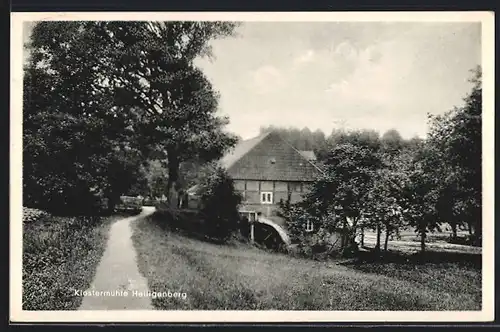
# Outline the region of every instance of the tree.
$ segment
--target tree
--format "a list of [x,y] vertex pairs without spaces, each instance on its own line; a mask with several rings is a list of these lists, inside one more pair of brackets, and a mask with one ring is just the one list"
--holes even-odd
[[326,143],[326,139],[325,134],[322,130],[318,129],[312,133],[313,139],[313,149],[317,155],[317,151],[322,148],[325,143]]
[[[33,29],[31,47],[31,62],[59,81],[64,81],[67,88],[56,100],[62,109],[66,103],[73,104],[83,103],[90,104],[96,95],[103,95],[108,102],[94,111],[100,116],[127,122],[130,134],[135,138],[128,142],[134,142],[140,152],[146,155],[155,150],[162,150],[166,154],[168,173],[167,191],[170,204],[177,204],[176,194],[179,189],[179,167],[184,160],[195,157],[205,160],[215,159],[221,156],[227,148],[235,143],[235,137],[223,131],[229,119],[217,116],[218,95],[206,77],[192,62],[199,56],[210,56],[209,40],[231,35],[237,24],[226,22],[39,22]],[[128,127],[115,125],[113,131],[121,131]],[[80,113],[87,108],[83,106],[77,109]]]
[[482,91],[481,68],[477,67],[472,71],[473,75],[470,81],[473,85],[471,92],[464,99],[465,103],[464,107],[457,107],[443,115],[437,116],[429,116],[430,128],[428,139],[429,148],[434,151],[435,160],[432,161],[435,178],[439,180],[439,203],[437,207],[440,218],[449,222],[456,236],[456,227],[463,222],[469,225],[469,229],[473,232],[476,239],[476,243],[480,243],[482,235],[482,213],[481,209],[482,203],[482,124],[481,120],[482,108]]
[[[99,93],[92,94],[89,83],[85,78],[85,72],[79,72],[77,67],[75,75],[62,77],[56,72],[48,70],[32,59],[24,69],[23,118],[23,193],[24,204],[48,210],[53,213],[66,213],[80,214],[95,213],[99,206],[98,195],[107,192],[111,201],[120,195],[119,190],[113,183],[126,188],[134,181],[138,165],[137,151],[128,142],[128,119],[121,117],[115,117],[103,111],[110,107],[109,99]],[[115,128],[124,128],[120,131],[112,130]]]
[[297,147],[301,150],[312,151],[314,148],[313,134],[309,128],[308,127],[304,127],[300,132],[301,143],[303,143]]
[[147,182],[148,191],[147,196],[158,198],[163,196],[167,194],[166,190],[167,186],[168,172],[166,166],[163,159],[153,159],[151,160],[147,160],[145,164],[142,169]]
[[400,168],[391,168],[386,165],[378,170],[375,175],[374,184],[371,189],[368,202],[367,202],[369,214],[369,221],[366,226],[377,229],[377,238],[375,250],[381,250],[381,237],[382,229],[385,229],[385,233],[384,250],[387,251],[388,247],[388,242],[391,235],[398,233],[399,229],[403,224],[402,213],[402,188],[404,179],[407,175],[403,167],[402,163],[397,163]]
[[429,231],[440,230],[439,225],[439,220],[437,217],[436,205],[439,189],[436,185],[437,180],[433,171],[434,167],[432,161],[436,160],[435,155],[428,145],[424,144],[420,151],[414,155],[408,168],[408,175],[402,187],[402,204],[403,216],[407,221],[409,225],[414,227],[416,232],[420,237],[421,252],[425,253],[425,243],[426,237]]
[[332,149],[334,149],[336,145],[348,143],[357,146],[361,146],[369,149],[376,154],[380,150],[381,144],[379,135],[376,131],[364,129],[360,130],[349,130],[342,129],[338,130],[334,129],[328,138],[323,146],[318,152],[318,159],[323,162],[327,159]]
[[395,129],[392,129],[387,131],[382,135],[381,139],[381,143],[385,153],[393,155],[399,153],[404,145],[404,141],[399,132]]
[[200,197],[201,207],[200,211],[205,221],[207,235],[225,241],[238,229],[240,217],[238,210],[238,206],[242,200],[242,196],[235,190],[233,181],[222,167],[217,167],[205,177],[201,183],[197,193]]
[[381,232],[383,227],[385,230],[384,250],[387,251],[389,237],[399,230],[402,223],[400,202],[402,193],[403,179],[407,176],[406,172],[408,167],[404,154],[408,152],[402,150],[406,143],[397,130],[391,129],[384,133],[380,140],[380,145],[379,154],[381,161],[381,166],[376,174],[370,198],[372,225],[377,229],[377,240],[375,249],[380,251],[381,245]]
[[261,126],[260,131],[261,134],[273,131],[279,134],[283,139],[287,141],[298,150],[316,151],[324,145],[325,141],[325,136],[323,132],[319,129],[313,132],[309,128],[305,127],[301,129],[292,127],[288,128],[283,127],[279,127],[272,125],[267,126]]
[[334,223],[331,228],[341,228],[345,234],[342,245],[347,245],[356,232],[359,223],[369,212],[369,195],[374,184],[375,174],[381,163],[378,155],[370,147],[344,143],[334,147],[327,158],[324,165],[325,174],[314,183],[311,190],[305,197],[304,205],[308,207],[309,213],[316,218],[323,219],[323,223]]

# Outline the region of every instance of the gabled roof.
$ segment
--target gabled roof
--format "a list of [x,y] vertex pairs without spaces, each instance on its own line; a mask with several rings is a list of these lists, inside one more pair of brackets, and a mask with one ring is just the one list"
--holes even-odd
[[256,137],[238,142],[235,147],[220,160],[221,165],[225,168],[228,169],[246,154],[266,137],[271,133],[269,132],[260,135]]
[[303,154],[284,139],[277,132],[269,132],[248,140],[240,141],[232,151],[221,159],[222,166],[225,167],[231,177],[235,179],[283,181],[314,181],[317,175],[323,172],[311,159],[311,153]]
[[[296,149],[288,142],[284,140],[276,133],[269,132],[253,138],[241,141],[228,153],[220,160],[220,164],[227,170],[230,176],[234,179],[288,181],[313,181],[317,175],[324,172],[311,159],[311,153],[305,153]],[[195,195],[199,187],[197,184],[187,190],[189,195]]]

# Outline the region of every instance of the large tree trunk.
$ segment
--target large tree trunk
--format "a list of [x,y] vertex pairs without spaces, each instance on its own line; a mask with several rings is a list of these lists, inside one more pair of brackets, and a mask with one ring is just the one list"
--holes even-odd
[[168,170],[167,193],[167,199],[168,205],[172,208],[177,208],[179,203],[179,195],[177,191],[177,187],[179,168],[180,163],[177,158],[173,157],[169,157],[168,162]]

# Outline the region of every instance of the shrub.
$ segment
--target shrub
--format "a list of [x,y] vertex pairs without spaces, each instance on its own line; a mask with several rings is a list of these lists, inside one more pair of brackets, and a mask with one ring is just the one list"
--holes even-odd
[[103,219],[96,217],[56,217],[42,211],[24,208],[23,217],[22,303],[23,310],[70,310],[77,309],[81,302],[81,297],[74,294],[74,290],[84,290],[88,288],[105,247],[108,223],[103,223]]
[[[347,243],[343,244],[341,239],[342,235],[342,230],[337,225],[335,216],[331,215],[321,218],[315,216],[310,213],[300,204],[290,204],[287,202],[280,202],[279,215],[285,219],[288,230],[292,240],[295,245],[292,251],[294,255],[317,258],[324,256],[336,256],[338,255],[349,256],[357,251],[357,245],[352,238],[352,243]],[[306,229],[306,222],[311,220],[314,226],[313,231],[309,232]]]
[[205,222],[204,227],[205,232],[208,236],[225,241],[229,239],[233,232],[239,229],[240,217],[238,210],[238,206],[242,200],[242,196],[235,190],[233,181],[223,168],[217,167],[215,170],[203,179],[197,194],[200,196],[200,212]]

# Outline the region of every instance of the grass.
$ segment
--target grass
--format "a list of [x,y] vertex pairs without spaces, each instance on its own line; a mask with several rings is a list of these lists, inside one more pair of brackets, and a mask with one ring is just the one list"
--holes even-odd
[[150,291],[186,292],[187,299],[160,298],[152,299],[156,309],[179,310],[481,310],[481,269],[470,265],[462,266],[458,263],[437,264],[408,262],[404,260],[397,262],[362,262],[358,261],[344,262],[339,261],[321,262],[291,257],[286,255],[264,252],[253,247],[244,245],[224,245],[205,242],[169,231],[156,214],[133,222],[133,241],[137,251],[139,270],[147,278]]
[[114,216],[105,218],[95,217],[56,217],[48,215],[33,223],[23,221],[23,292],[22,296],[23,310],[75,310],[81,305],[82,297],[76,296],[74,290],[84,290],[88,288],[94,276],[95,271],[105,249],[109,228],[112,222],[120,217]]

